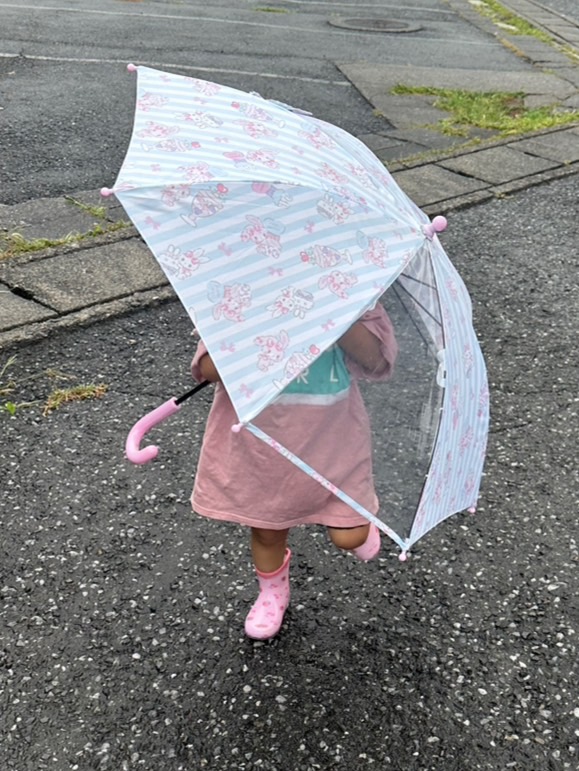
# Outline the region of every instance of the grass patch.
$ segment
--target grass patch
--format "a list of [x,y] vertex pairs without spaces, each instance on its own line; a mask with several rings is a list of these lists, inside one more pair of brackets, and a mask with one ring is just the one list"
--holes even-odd
[[426,95],[435,97],[434,106],[451,114],[449,118],[441,121],[437,126],[442,133],[459,136],[468,136],[468,129],[473,127],[496,131],[503,136],[520,135],[579,121],[579,111],[559,112],[553,107],[525,108],[523,93],[496,92],[474,92],[459,90],[398,85],[391,90],[394,95]]
[[0,243],[4,242],[0,250],[0,259],[8,258],[16,255],[39,251],[49,248],[69,245],[74,246],[85,240],[120,230],[131,226],[131,223],[126,221],[108,222],[106,218],[107,210],[105,206],[86,204],[71,196],[64,196],[67,202],[99,220],[91,230],[81,233],[70,233],[64,236],[52,239],[48,238],[41,238],[29,239],[17,232],[7,233],[0,237]]
[[479,0],[479,2],[473,3],[473,8],[509,33],[515,35],[521,35],[532,36],[549,44],[554,44],[553,38],[527,21],[518,16],[495,0]]
[[12,392],[14,387],[14,382],[12,379],[8,379],[8,372],[16,360],[16,356],[12,356],[0,367],[0,397],[4,397]]
[[46,416],[63,405],[72,402],[76,402],[91,399],[102,398],[108,389],[107,384],[99,384],[79,385],[68,388],[53,390],[49,395],[44,405],[43,411],[43,415]]
[[16,383],[9,375],[9,371],[16,361],[16,357],[12,355],[0,368],[0,412],[4,411],[13,416],[21,406],[28,406],[23,403],[19,404],[7,398],[12,395],[16,387]]
[[562,52],[566,55],[576,63],[579,63],[579,53],[576,49],[571,47],[572,46],[564,45],[561,48]]
[[107,208],[103,205],[94,205],[86,204],[71,196],[66,195],[64,197],[67,202],[75,206],[85,212],[101,220],[106,220]]
[[5,235],[4,240],[7,247],[0,252],[0,258],[4,258],[30,252],[40,251],[47,248],[52,247],[77,243],[81,234],[69,234],[61,238],[55,239],[42,238],[30,239],[25,238],[22,234],[15,232]]
[[[20,409],[38,406],[42,405],[44,417],[65,404],[89,399],[102,398],[109,387],[104,383],[94,384],[77,384],[66,387],[53,387],[57,382],[74,381],[76,378],[51,368],[23,378],[17,379],[13,377],[11,371],[16,361],[17,356],[10,356],[0,367],[0,413],[6,413],[11,416],[15,416]],[[18,399],[26,388],[30,388],[32,382],[43,381],[42,390],[48,390],[48,395],[40,400],[24,401]]]
[[89,231],[82,233],[70,233],[65,236],[54,239],[44,238],[28,239],[20,233],[14,232],[1,237],[1,239],[4,243],[4,247],[0,251],[0,259],[5,259],[18,255],[33,252],[41,251],[48,248],[70,245],[76,245],[88,239],[98,236],[114,232],[131,226],[126,220],[104,225],[97,224]]

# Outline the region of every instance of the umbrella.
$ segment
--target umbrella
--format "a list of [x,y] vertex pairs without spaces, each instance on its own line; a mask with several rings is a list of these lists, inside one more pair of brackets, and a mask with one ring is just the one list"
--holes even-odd
[[[436,235],[447,225],[442,216],[431,221],[401,190],[386,169],[364,144],[338,127],[281,103],[200,79],[129,65],[138,74],[136,111],[131,142],[114,187],[101,192],[116,195],[155,256],[211,354],[238,417],[234,430],[248,429],[376,525],[400,546],[403,558],[412,544],[448,515],[475,506],[481,480],[488,426],[488,391],[484,360],[473,328],[470,296]],[[368,383],[362,390],[373,425],[375,475],[380,499],[388,503],[374,515],[333,478],[331,464],[319,469],[280,436],[272,436],[260,420],[265,410],[377,302],[385,306],[393,322],[401,351],[395,378],[388,384]],[[186,395],[163,405],[140,421],[128,437],[127,456],[137,462],[149,460],[157,451],[138,447],[145,432],[179,408]]]

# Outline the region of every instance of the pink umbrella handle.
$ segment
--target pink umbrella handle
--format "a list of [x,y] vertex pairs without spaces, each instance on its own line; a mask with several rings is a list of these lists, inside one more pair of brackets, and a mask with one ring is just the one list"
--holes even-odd
[[125,447],[126,456],[133,464],[144,464],[157,457],[159,447],[151,445],[140,450],[140,443],[147,432],[156,425],[160,423],[179,411],[181,407],[173,397],[161,405],[138,420],[128,434]]

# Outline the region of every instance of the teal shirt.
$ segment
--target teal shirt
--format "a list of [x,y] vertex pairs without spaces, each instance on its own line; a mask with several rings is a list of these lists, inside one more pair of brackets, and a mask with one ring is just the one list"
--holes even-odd
[[295,403],[330,404],[345,396],[350,386],[351,377],[345,362],[344,353],[340,347],[336,345],[328,349],[315,360],[312,365],[301,372],[283,391],[281,396],[282,402]]

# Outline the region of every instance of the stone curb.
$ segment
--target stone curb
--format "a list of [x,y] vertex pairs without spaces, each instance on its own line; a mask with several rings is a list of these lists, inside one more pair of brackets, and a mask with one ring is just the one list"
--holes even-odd
[[[41,318],[10,328],[0,329],[0,351],[18,345],[37,341],[57,332],[68,330],[78,326],[85,326],[107,319],[124,315],[138,309],[152,306],[176,299],[173,291],[159,269],[158,285],[147,289],[127,290],[127,295],[95,303],[60,315],[53,313],[50,318]],[[422,205],[423,210],[430,216],[445,214],[499,198],[534,186],[579,173],[579,160],[568,164],[561,164],[554,168],[496,185],[489,185],[485,188]],[[18,268],[47,263],[53,258],[82,253],[125,242],[130,243],[133,250],[133,259],[139,263],[137,269],[141,273],[144,266],[157,265],[139,236],[118,233],[99,238],[97,243],[85,245],[81,248],[49,249],[39,253],[11,259],[11,268]],[[418,164],[408,169],[401,169],[405,171],[432,166],[428,164]],[[455,153],[444,157],[449,158],[462,157]],[[0,292],[2,286],[0,277]]]
[[579,173],[579,162],[576,162],[523,178],[454,198],[448,198],[434,204],[426,205],[422,207],[426,214],[431,217],[440,214],[445,214],[499,198],[559,179]]
[[61,317],[35,322],[8,330],[0,333],[0,352],[18,345],[33,343],[46,338],[55,333],[89,325],[112,318],[123,316],[133,311],[153,306],[176,299],[174,292],[169,285],[155,289],[134,293],[129,296],[91,306]]
[[[516,144],[532,139],[536,139],[572,130],[579,130],[579,122],[568,124],[562,127],[548,128],[522,136],[486,139],[475,145],[471,145],[467,148],[458,146],[455,150],[443,151],[432,150],[424,154],[428,156],[425,160],[417,159],[395,161],[388,164],[388,170],[393,174],[406,169],[416,168],[437,163],[480,151]],[[579,132],[578,134],[578,149],[579,147]]]

